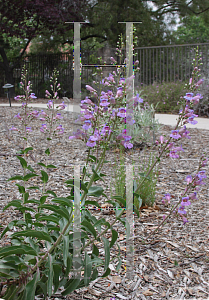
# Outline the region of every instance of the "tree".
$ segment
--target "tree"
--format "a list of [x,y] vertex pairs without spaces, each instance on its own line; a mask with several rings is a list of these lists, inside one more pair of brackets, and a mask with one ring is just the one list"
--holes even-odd
[[[67,30],[73,28],[73,24],[65,24],[66,21],[84,21],[81,11],[85,4],[86,0],[80,0],[76,1],[70,0],[12,0],[8,1],[0,0],[0,54],[2,59],[0,66],[4,69],[7,82],[14,84],[13,69],[19,64],[20,60],[24,54],[27,47],[33,38],[46,32],[46,30],[52,34],[62,34]],[[20,39],[17,49],[21,46],[22,50],[20,53],[15,55],[15,59],[11,62],[7,55],[9,48],[11,48],[13,41],[18,38]],[[12,92],[14,95],[14,88]]]
[[209,28],[205,23],[204,18],[203,20],[202,16],[198,16],[192,15],[194,16],[187,16],[183,18],[181,18],[181,24],[177,29],[177,30],[173,35],[176,42],[176,43],[180,44],[191,43],[204,43],[209,42]]

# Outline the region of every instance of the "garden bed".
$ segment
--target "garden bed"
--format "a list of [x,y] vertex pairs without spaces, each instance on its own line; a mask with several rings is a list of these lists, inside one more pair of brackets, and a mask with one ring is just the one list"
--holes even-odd
[[[209,157],[209,131],[194,129],[190,130],[191,139],[182,139],[180,143],[186,152],[181,152],[179,160],[168,157],[162,159],[159,168],[159,176],[157,184],[156,200],[153,207],[142,207],[140,218],[134,216],[135,253],[134,258],[134,280],[128,280],[125,276],[125,245],[126,240],[125,232],[120,223],[116,223],[115,227],[119,233],[119,243],[123,260],[119,273],[114,272],[115,262],[111,263],[112,272],[108,277],[91,283],[89,287],[84,288],[69,295],[67,299],[160,299],[200,299],[207,299],[209,294],[209,252],[208,248],[209,212],[209,179],[203,179],[206,183],[198,194],[198,200],[192,200],[192,204],[188,209],[188,223],[183,225],[181,219],[171,219],[145,244],[141,243],[141,238],[146,239],[149,233],[154,230],[168,212],[169,208],[163,205],[161,201],[166,192],[174,196],[170,199],[172,204],[177,202],[186,185],[185,179],[188,174],[194,174],[198,164],[198,158],[205,151]],[[23,217],[11,207],[3,212],[4,207],[10,200],[19,198],[19,193],[14,181],[5,181],[10,177],[22,173],[19,162],[15,155],[21,144],[15,131],[12,135],[9,130],[14,124],[15,128],[19,123],[17,118],[13,118],[21,109],[13,107],[9,111],[7,107],[0,107],[0,118],[1,122],[0,141],[1,145],[0,158],[0,222],[3,227],[0,232],[11,220]],[[61,123],[65,129],[65,134],[52,142],[52,158],[49,162],[57,166],[56,170],[51,171],[49,178],[50,189],[55,191],[58,196],[64,196],[69,194],[69,190],[64,186],[64,182],[73,177],[73,164],[83,164],[87,155],[87,148],[81,140],[69,140],[68,136],[72,135],[73,117],[72,113],[64,112]],[[145,157],[157,149],[150,147],[146,148],[134,146],[134,150],[125,151],[125,164],[132,164],[132,159],[136,165],[140,163],[140,157]],[[44,136],[40,131],[40,122],[35,121],[34,139],[29,140],[30,145],[36,149],[37,158],[41,156],[46,148]],[[95,210],[95,216],[100,217],[102,213],[109,223],[114,219],[114,214],[108,207],[101,211]],[[107,160],[114,164],[115,157],[119,163],[119,153],[109,149],[107,153]],[[8,244],[12,232],[8,232],[6,236],[1,241],[1,246]],[[162,126],[161,131],[168,136],[173,128],[169,126]],[[104,164],[103,173],[108,174],[107,183],[111,175],[109,166]],[[116,246],[111,252],[112,257],[118,255]],[[35,165],[33,158],[29,156],[31,166]],[[59,293],[50,299],[61,299]],[[33,192],[32,196],[36,197],[38,192]],[[208,175],[208,166],[204,168]],[[99,185],[104,185],[101,181],[97,181]],[[101,203],[105,204],[104,199],[100,199]]]

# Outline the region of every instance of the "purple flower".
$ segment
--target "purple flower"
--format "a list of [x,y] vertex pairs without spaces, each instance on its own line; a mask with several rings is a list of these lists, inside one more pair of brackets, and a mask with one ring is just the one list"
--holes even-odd
[[163,144],[164,137],[163,136],[159,136],[161,137],[158,139],[160,139],[160,143]]
[[179,158],[179,155],[175,153],[178,151],[174,150],[171,150],[169,154],[170,157],[173,158]]
[[51,100],[49,100],[47,104],[47,105],[49,109],[52,108],[53,104],[53,101]]
[[31,127],[26,127],[26,131],[29,132],[31,132],[31,130],[32,132]]
[[181,204],[182,206],[186,206],[191,205],[191,202],[188,200],[191,198],[187,197],[182,197],[182,201]]
[[22,120],[22,118],[19,113],[13,117],[16,117],[21,120]]
[[39,116],[39,112],[36,110],[33,111],[29,114],[31,115],[35,118],[37,118]]
[[117,91],[116,98],[122,97],[123,95],[123,89],[124,88],[121,87],[117,88]]
[[186,96],[183,97],[188,101],[191,101],[193,96],[193,93],[186,93]]
[[200,179],[207,178],[207,176],[205,174],[205,170],[201,170],[203,171],[199,171],[197,175]]
[[89,120],[85,120],[85,124],[81,127],[85,130],[89,130],[87,129],[91,128],[91,121]]
[[204,79],[201,79],[197,82],[196,87],[198,87],[202,84],[203,84]]
[[124,108],[119,108],[119,113],[118,111],[117,116],[124,118],[125,118],[126,114],[126,109]]
[[188,213],[184,210],[185,206],[183,205],[181,205],[178,210],[178,213],[181,214],[185,214]]
[[18,100],[16,101],[23,99],[21,98],[25,98],[25,95],[19,95],[15,97],[14,96],[14,100]]
[[93,114],[94,113],[86,109],[87,110],[81,112],[84,114],[85,119],[90,119],[94,118]]
[[180,147],[176,147],[172,149],[175,151],[183,151],[184,153],[184,149],[182,148],[182,144]]
[[19,131],[16,127],[12,126],[12,128],[8,129],[14,131]]
[[64,100],[61,104],[60,103],[58,107],[60,110],[64,110],[67,105],[64,104]]
[[100,106],[107,106],[111,103],[107,102],[108,100],[109,99],[100,98]]
[[96,146],[96,142],[98,139],[98,138],[94,136],[90,136],[90,137],[87,143],[86,144],[87,146],[92,147]]
[[187,181],[187,185],[188,184],[192,182],[192,176],[190,175],[188,175],[185,180]]
[[28,97],[32,99],[36,99],[37,97],[36,98],[35,93],[30,93],[32,94]]
[[207,164],[208,158],[206,158],[202,163],[202,167],[205,167]]
[[49,115],[45,114],[47,113],[45,112],[42,110],[41,109],[40,115],[47,117]]
[[88,85],[86,85],[86,89],[91,92],[93,93],[97,91],[96,90],[90,86]]
[[56,119],[62,119],[63,118],[60,113],[56,113],[58,114],[53,118]]
[[184,224],[188,222],[188,221],[183,215],[182,219],[183,221],[183,225],[186,225]]
[[181,138],[181,135],[179,135],[179,130],[172,130],[171,133],[170,137],[175,138],[173,139],[177,139]]
[[198,198],[195,196],[197,196],[197,192],[195,192],[189,195],[189,199],[193,200]]
[[125,84],[125,78],[120,78],[119,83],[119,85],[121,85]]

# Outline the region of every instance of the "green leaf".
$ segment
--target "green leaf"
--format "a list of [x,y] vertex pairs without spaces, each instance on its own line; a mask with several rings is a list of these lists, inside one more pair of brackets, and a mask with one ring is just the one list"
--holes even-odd
[[25,287],[23,300],[27,300],[35,299],[35,294],[37,283],[39,280],[40,274],[39,276],[39,271],[38,271],[33,275],[33,278],[30,282],[29,281]]
[[25,189],[24,186],[18,185],[20,184],[14,184],[19,187],[18,188],[18,189],[21,194],[25,193]]
[[15,180],[23,180],[23,176],[17,175],[15,176],[10,178],[6,181]]
[[46,168],[57,168],[57,167],[51,164],[49,165],[47,165]]
[[73,203],[67,198],[63,197],[57,197],[53,199],[52,202],[58,203],[64,206],[73,207]]
[[27,168],[27,163],[25,159],[22,157],[18,156],[16,157],[20,160],[21,166],[22,164],[23,169]]
[[41,166],[45,167],[47,166],[43,163],[36,163]]
[[0,257],[5,257],[11,255],[26,254],[33,255],[37,255],[36,251],[34,251],[34,249],[29,246],[25,245],[20,245],[22,246],[11,246],[9,247],[7,246],[0,249]]
[[35,177],[39,176],[36,174],[30,173],[28,174],[23,177],[23,181],[27,181],[32,178]]
[[95,244],[93,244],[93,249],[92,254],[96,255],[94,256],[99,256],[99,250]]
[[94,170],[94,166],[92,166],[92,170],[95,176],[94,177],[94,182],[95,182],[100,179],[101,180],[104,182],[104,181],[101,177],[100,175],[102,175],[95,172],[97,171]]
[[26,201],[25,204],[30,203],[40,204],[40,201],[35,199],[30,199]]
[[87,286],[89,285],[91,274],[92,266],[91,259],[85,250],[85,255],[84,264],[85,268],[84,266],[84,285]]
[[105,272],[101,277],[107,277],[111,272],[110,268],[108,267],[106,271]]
[[54,284],[54,295],[59,287],[59,278],[62,271],[62,266],[57,264],[53,264],[54,274],[54,282],[53,280]]
[[34,237],[40,240],[45,240],[49,242],[52,242],[52,240],[49,234],[46,233],[42,231],[32,230],[25,230],[23,231],[14,233],[12,236],[13,237],[25,236],[30,237]]
[[118,202],[123,204],[124,208],[126,205],[126,201],[123,197],[119,196],[115,196],[117,195],[113,196],[112,197],[112,198],[118,200]]
[[40,200],[40,204],[43,205],[45,202],[48,196],[46,194],[45,196],[41,196]]
[[62,217],[67,218],[65,219],[69,220],[69,213],[66,208],[62,207],[61,209],[59,206],[47,204],[45,204],[38,207],[41,208],[46,208],[46,209],[54,211],[56,213]]
[[105,256],[105,261],[104,270],[108,270],[107,269],[109,265],[110,257],[110,252],[109,241],[104,237],[102,237],[103,243],[104,241]]
[[23,153],[26,153],[27,155],[28,151],[32,151],[34,149],[31,147],[29,147],[25,149],[24,148]]
[[[80,181],[80,189],[86,191],[84,192],[88,193],[88,190],[84,182],[82,181]],[[74,188],[74,179],[70,179],[66,181],[64,182]]]
[[116,268],[116,272],[118,272],[122,264],[122,261],[119,257],[119,261],[118,264]]
[[54,272],[52,261],[52,255],[49,254],[48,257],[49,268],[48,272],[47,276],[48,274],[47,288],[48,292],[48,296],[51,297],[52,293],[53,280]]
[[63,258],[64,266],[67,267],[67,261],[69,250],[69,235],[65,236],[63,236]]
[[97,158],[95,156],[91,155],[88,156],[93,160],[89,160],[92,161],[96,162],[97,160]]
[[56,193],[50,190],[47,190],[46,193],[53,195],[55,197],[57,197]]
[[97,207],[100,207],[100,205],[97,201],[93,201],[87,200],[86,202],[85,200],[85,205],[89,205],[87,204],[92,205],[93,205]]
[[46,221],[56,223],[54,224],[59,224],[59,218],[56,217],[51,214],[52,215],[45,215],[38,218],[37,217],[37,221]]
[[102,187],[96,186],[92,186],[94,187],[90,187],[88,191],[88,195],[87,193],[88,196],[93,196],[98,197],[102,195],[103,191],[104,191]]
[[22,205],[22,201],[18,199],[17,200],[13,200],[4,207],[3,211],[4,211],[9,207],[13,206],[19,208],[24,207]]
[[39,186],[33,186],[26,188],[30,190],[31,189],[36,189],[40,190]]
[[26,168],[29,170],[33,173],[35,173],[35,171],[30,165]]
[[41,174],[42,174],[41,180],[45,183],[49,182],[48,181],[48,175],[45,171],[41,170]]
[[48,147],[45,151],[45,152],[49,157],[50,153],[49,149]]
[[93,226],[89,221],[85,220],[84,219],[81,223],[82,226],[86,228],[88,232],[90,232],[96,239],[97,234]]
[[70,282],[70,284],[68,286],[62,293],[63,296],[69,295],[71,293],[78,287],[80,283],[80,279],[78,278],[74,278],[76,279],[72,279],[66,283]]
[[113,246],[116,241],[118,237],[118,232],[112,229],[112,238],[110,244],[110,248]]

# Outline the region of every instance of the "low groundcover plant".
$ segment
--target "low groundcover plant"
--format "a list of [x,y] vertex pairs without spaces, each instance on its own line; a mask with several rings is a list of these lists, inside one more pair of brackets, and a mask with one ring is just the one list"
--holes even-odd
[[[83,122],[83,128],[74,133],[69,139],[81,139],[88,147],[87,159],[80,182],[81,198],[81,231],[80,235],[81,243],[80,247],[75,251],[73,241],[74,193],[79,193],[75,184],[78,179],[74,176],[65,182],[69,190],[69,196],[63,197],[47,188],[50,170],[56,168],[56,166],[40,162],[33,167],[27,163],[27,153],[34,149],[27,146],[27,138],[32,130],[28,123],[34,118],[40,118],[43,123],[40,130],[45,134],[47,140],[45,153],[47,158],[50,154],[49,142],[54,134],[63,133],[62,125],[56,126],[56,120],[61,120],[61,114],[54,111],[54,106],[57,96],[57,88],[60,88],[56,78],[56,71],[52,77],[52,93],[46,92],[49,98],[48,107],[49,113],[28,112],[27,103],[30,97],[36,97],[31,93],[31,84],[27,84],[26,75],[22,78],[25,95],[16,97],[16,99],[25,99],[23,105],[23,116],[19,114],[18,120],[22,121],[22,131],[24,146],[17,157],[23,170],[23,175],[18,175],[8,179],[18,181],[17,186],[21,197],[8,203],[4,210],[11,206],[20,211],[22,219],[13,220],[3,231],[1,237],[5,235],[8,230],[12,230],[15,226],[16,230],[11,237],[11,245],[0,248],[0,262],[1,292],[4,288],[3,296],[5,300],[29,300],[34,299],[35,295],[41,295],[45,299],[55,293],[59,288],[63,288],[62,295],[68,295],[76,289],[86,286],[95,279],[108,276],[111,271],[109,267],[111,248],[116,246],[118,234],[113,227],[118,220],[125,227],[126,221],[124,216],[126,201],[124,197],[113,195],[111,201],[115,207],[112,223],[106,221],[104,217],[96,218],[88,205],[93,205],[99,208],[100,203],[94,199],[103,196],[109,200],[101,186],[94,184],[106,174],[101,173],[103,166],[106,162],[105,155],[113,133],[121,122],[134,124],[134,120],[127,106],[126,97],[126,90],[132,83],[133,77],[126,79],[120,77],[120,69],[116,74],[111,74],[101,83],[106,87],[111,88],[116,85],[116,93],[110,90],[101,92],[99,97],[94,87],[86,86],[93,96],[97,98],[99,105],[94,104],[87,96],[81,103],[82,112],[79,120]],[[202,81],[195,82],[199,71],[195,71],[188,87],[189,91],[181,101],[182,109],[176,126],[166,141],[162,136],[158,142],[159,153],[143,180],[134,189],[134,197],[140,197],[140,188],[162,157],[165,152],[171,157],[178,158],[178,152],[183,151],[182,147],[175,145],[175,141],[189,137],[186,127],[187,123],[195,124],[195,116],[191,106],[200,99],[201,95],[194,93]],[[176,214],[182,217],[183,223],[187,223],[186,214],[186,208],[196,196],[196,192],[206,176],[203,168],[208,160],[202,156],[197,173],[186,177],[187,186],[180,202],[171,209],[176,210]],[[116,138],[123,147],[130,149],[133,147],[132,139],[125,128]],[[74,258],[76,254],[81,258],[77,263],[84,276],[75,276],[76,269]],[[41,194],[40,198],[30,198],[30,191],[34,189],[39,190]],[[40,178],[42,187],[33,185],[31,180],[34,176]],[[117,272],[121,266],[120,251],[117,256],[111,259],[117,261]],[[138,94],[131,99],[135,107],[140,101]],[[87,180],[87,166],[91,163],[92,172]],[[170,195],[166,194],[163,201],[170,201]],[[99,251],[99,247],[104,248],[104,258]],[[107,231],[111,232],[111,241],[106,235]],[[194,65],[199,63],[197,52]],[[64,109],[64,102],[57,109]],[[90,196],[95,200],[86,200]],[[95,151],[97,156],[91,155]],[[115,79],[119,74],[119,80]]]

